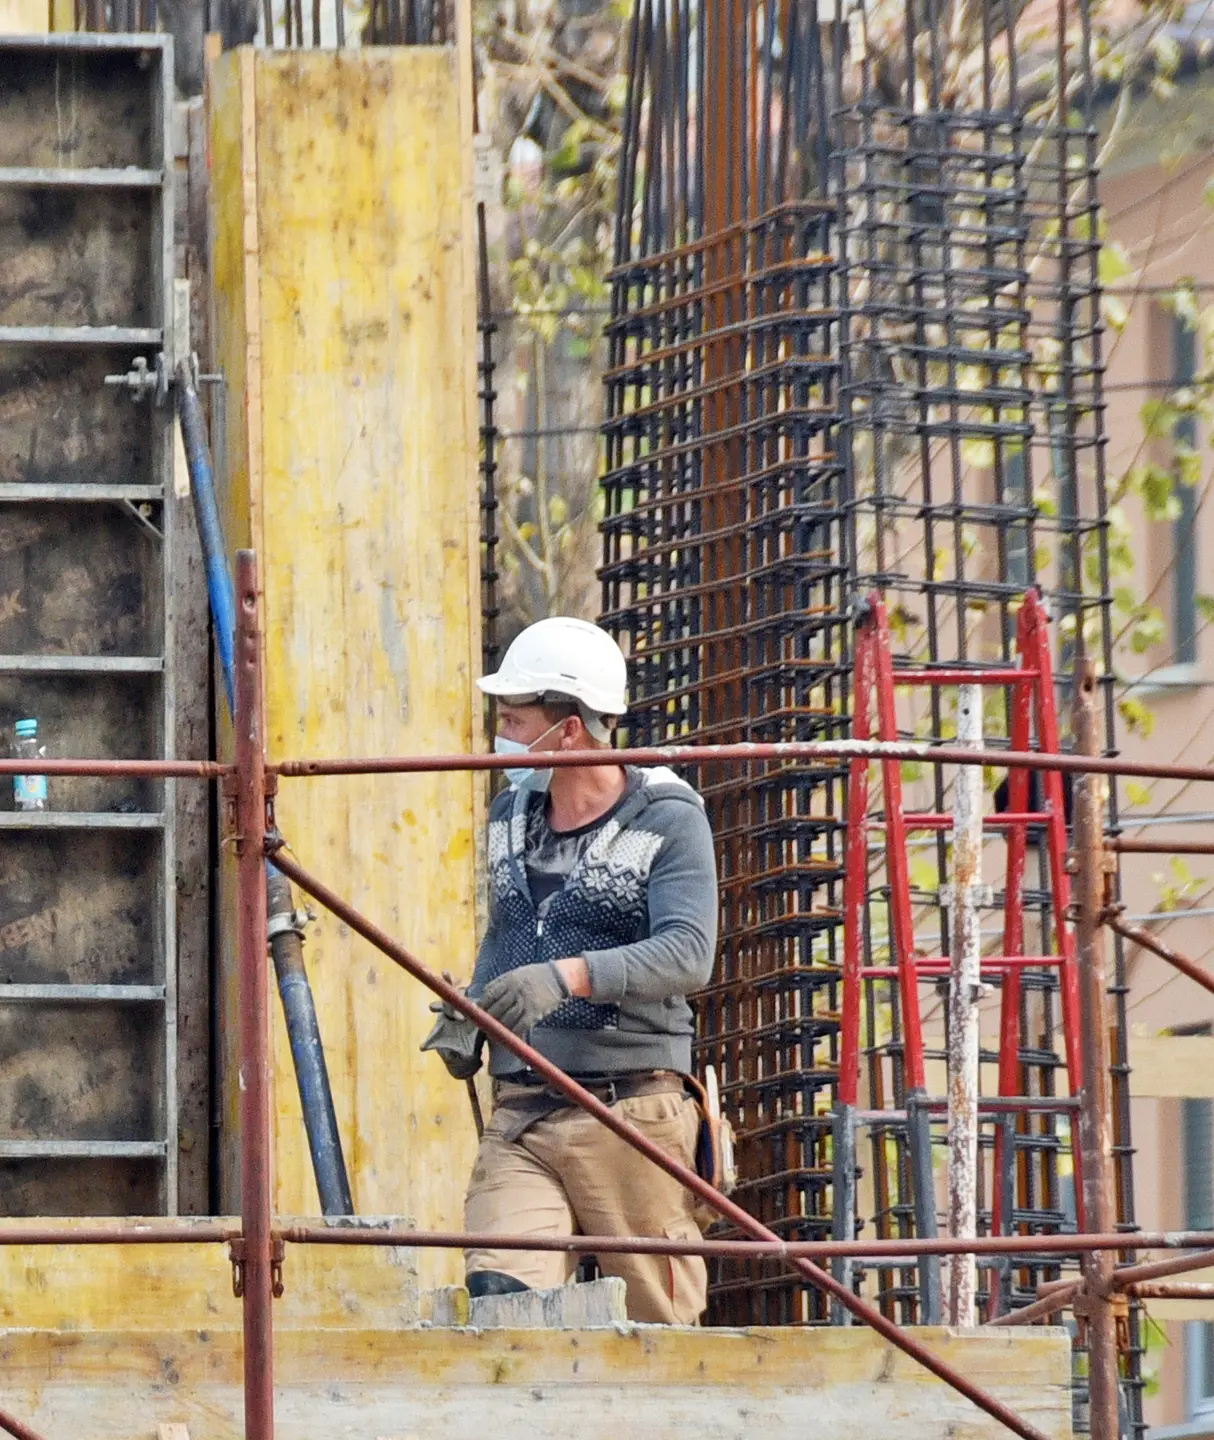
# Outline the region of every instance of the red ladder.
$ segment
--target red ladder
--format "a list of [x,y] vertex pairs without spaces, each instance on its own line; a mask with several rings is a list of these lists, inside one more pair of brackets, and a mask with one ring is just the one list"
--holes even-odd
[[[843,1165],[854,1165],[860,1082],[860,1035],[864,980],[896,981],[901,1019],[907,1138],[916,1230],[922,1236],[936,1233],[936,1197],[932,1178],[930,1116],[945,1109],[944,1102],[927,1098],[920,985],[949,974],[949,957],[919,954],[915,944],[907,844],[909,833],[952,829],[950,814],[904,812],[901,761],[881,759],[885,817],[869,815],[869,760],[849,761],[847,860],[844,888],[843,990],[836,1151]],[[1066,867],[1067,829],[1061,773],[1043,771],[1044,810],[1030,812],[1030,770],[1009,769],[1007,813],[983,817],[984,833],[1007,832],[1004,953],[981,958],[981,973],[1001,984],[998,1095],[980,1101],[979,1119],[995,1120],[992,1234],[1012,1233],[1017,1127],[1024,1128],[1039,1096],[1026,1095],[1027,1068],[1022,1059],[1022,972],[1057,967],[1067,1075],[1072,1102],[1080,1087],[1079,1010],[1075,939],[1066,919],[1071,888]],[[895,686],[999,686],[1011,688],[1010,747],[1022,753],[1032,749],[1034,721],[1040,751],[1058,753],[1059,737],[1047,618],[1037,591],[1027,593],[1017,615],[1018,666],[894,668],[885,602],[874,592],[857,626],[854,661],[853,738],[871,740],[873,710],[878,740],[897,741]],[[1024,954],[1024,889],[1029,827],[1043,827],[1047,847],[1054,954]],[[869,902],[868,835],[873,825],[884,829],[892,966],[865,965],[865,925]],[[939,1318],[939,1283],[925,1264],[919,1278],[921,1318],[931,1323]],[[837,1235],[855,1233],[854,1180],[843,1179],[836,1198],[845,1212],[836,1222]],[[1084,1226],[1078,1150],[1073,1133],[1071,1150],[1079,1226]],[[1049,1109],[1074,1108],[1059,1097],[1049,1097]]]

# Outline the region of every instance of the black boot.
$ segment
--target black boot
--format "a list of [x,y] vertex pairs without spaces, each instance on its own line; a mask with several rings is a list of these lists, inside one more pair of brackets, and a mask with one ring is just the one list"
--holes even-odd
[[466,1278],[466,1285],[470,1298],[479,1298],[495,1295],[503,1295],[528,1291],[531,1287],[513,1277],[500,1272],[488,1270],[470,1273]]

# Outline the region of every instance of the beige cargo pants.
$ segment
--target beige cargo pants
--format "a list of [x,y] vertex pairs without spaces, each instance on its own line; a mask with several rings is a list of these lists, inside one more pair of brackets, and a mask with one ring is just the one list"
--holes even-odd
[[[672,1178],[579,1107],[564,1108],[534,1123],[517,1141],[506,1141],[496,1123],[513,1087],[503,1086],[498,1108],[482,1139],[466,1196],[465,1227],[468,1233],[564,1237],[575,1234],[652,1236],[695,1241],[700,1238],[692,1196]],[[616,1254],[597,1257],[602,1274],[624,1278],[627,1288],[627,1312],[633,1321],[694,1326],[706,1306],[707,1274],[703,1258]],[[699,1113],[690,1097],[673,1091],[622,1099],[612,1108],[678,1160],[693,1167]],[[485,1248],[466,1251],[467,1272],[494,1271],[514,1277],[530,1288],[550,1288],[570,1281],[578,1257],[558,1252],[528,1252]]]

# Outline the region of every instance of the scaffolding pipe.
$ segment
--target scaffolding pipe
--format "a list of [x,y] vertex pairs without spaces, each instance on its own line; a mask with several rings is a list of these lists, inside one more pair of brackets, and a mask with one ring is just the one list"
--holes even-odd
[[[270,942],[321,1210],[325,1216],[350,1215],[354,1209],[315,1005],[302,954],[302,928],[295,923],[295,909],[288,882],[267,864]],[[205,416],[187,363],[177,367],[175,389],[199,536],[206,570],[215,640],[231,716],[234,703],[233,659],[235,607],[208,443]]]
[[1214,1300],[1214,1283],[1206,1282],[1138,1282],[1125,1287],[1125,1294],[1138,1299],[1166,1299],[1207,1301]]
[[219,761],[178,760],[49,759],[45,757],[0,759],[0,777],[23,774],[70,777],[161,779],[168,778],[205,780],[224,779],[234,774],[234,766]]
[[[274,1235],[288,1243],[457,1249],[497,1247],[506,1250],[582,1254],[603,1253],[668,1255],[771,1260],[854,1258],[889,1267],[910,1266],[918,1257],[964,1254],[1026,1257],[1073,1256],[1096,1250],[1123,1251],[1129,1244],[1156,1247],[1177,1244],[1208,1245],[1214,1236],[1206,1232],[1180,1235],[1134,1233],[989,1236],[957,1241],[946,1237],[839,1241],[723,1240],[676,1241],[660,1237],[585,1235],[545,1236],[426,1231],[370,1223],[365,1219],[354,1225],[298,1224],[277,1228]],[[1077,1279],[1041,1285],[1039,1295],[1083,1283]],[[1195,1257],[1181,1257],[1189,1261],[1187,1268],[1200,1268]],[[1211,1256],[1203,1251],[1200,1265],[1211,1264]]]
[[521,757],[484,753],[454,753],[426,756],[287,759],[268,766],[266,772],[288,778],[375,774],[395,774],[501,770],[514,767],[535,769],[576,768],[607,765],[660,766],[708,766],[734,762],[746,764],[768,761],[810,761],[893,760],[923,764],[1035,769],[1040,771],[1214,783],[1214,767],[1140,762],[1117,757],[992,749],[971,750],[961,746],[908,741],[842,740],[822,741],[653,746],[632,748],[533,752]]
[[[733,1224],[758,1239],[778,1242],[779,1236],[670,1155],[472,1001],[464,993],[432,971],[339,896],[282,852],[280,840],[272,845],[275,863],[301,888],[389,958],[484,1031],[489,1038],[508,1049],[545,1080],[551,1087],[588,1112]],[[936,1354],[870,1304],[811,1261],[798,1257],[791,1263],[800,1274],[892,1344],[1024,1440],[1046,1440],[1041,1432]]]
[[1120,918],[1117,913],[1110,913],[1107,917],[1107,923],[1114,932],[1163,959],[1206,991],[1214,994],[1214,976],[1149,932]]
[[0,1409],[0,1429],[17,1440],[45,1440],[42,1436],[6,1411]]
[[240,1014],[240,1133],[242,1242],[236,1265],[243,1302],[245,1440],[274,1440],[270,1162],[270,1046],[267,961],[268,951],[265,846],[267,793],[265,784],[261,660],[261,636],[255,555],[250,550],[237,551],[236,570],[238,604],[234,675],[235,709],[237,893]]
[[[1109,1081],[1112,1059],[1109,1035],[1107,958],[1102,920],[1106,908],[1110,858],[1103,846],[1103,820],[1107,785],[1090,773],[1078,779],[1074,789],[1075,922],[1081,1027],[1081,1086],[1078,1125],[1084,1210],[1087,1225],[1097,1232],[1113,1229],[1115,1181],[1112,1159],[1112,1131]],[[1114,1258],[1110,1251],[1086,1253],[1081,1260],[1089,1358],[1089,1421],[1093,1440],[1119,1440],[1121,1432],[1117,1332],[1111,1298]],[[1097,752],[1097,680],[1094,662],[1084,660],[1075,693],[1073,725],[1077,749],[1085,760]]]
[[1038,1323],[1069,1306],[1083,1288],[1083,1280],[1075,1280],[1047,1293],[1028,1305],[997,1317],[987,1322],[986,1328],[1004,1328],[1025,1326]]
[[[979,1092],[979,1001],[982,995],[979,896],[982,878],[983,817],[982,813],[983,771],[970,767],[958,771],[954,779],[952,904],[953,925],[948,1012],[948,1154],[947,1227],[949,1236],[967,1240],[977,1235],[978,1108]],[[969,1328],[977,1324],[977,1270],[972,1256],[955,1256],[949,1268],[949,1324]],[[982,692],[977,684],[961,685],[957,699],[957,742],[970,748],[982,748]]]
[[[1140,1263],[1117,1270],[1114,1275],[1114,1284],[1119,1288],[1125,1285],[1161,1279],[1214,1265],[1214,1249],[1201,1249],[1198,1253],[1170,1258],[1165,1260]],[[1152,1245],[1144,1248],[1159,1248]]]

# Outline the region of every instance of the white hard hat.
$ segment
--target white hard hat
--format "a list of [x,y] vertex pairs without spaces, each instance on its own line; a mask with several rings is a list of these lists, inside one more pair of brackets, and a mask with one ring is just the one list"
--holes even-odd
[[560,695],[576,700],[591,714],[615,717],[626,712],[627,667],[624,655],[613,638],[596,625],[572,617],[552,617],[534,623],[519,634],[507,650],[499,670],[478,680],[481,691],[498,697]]

